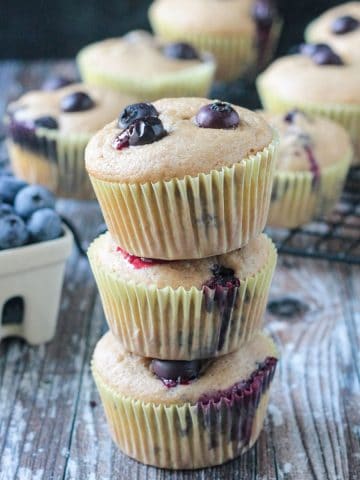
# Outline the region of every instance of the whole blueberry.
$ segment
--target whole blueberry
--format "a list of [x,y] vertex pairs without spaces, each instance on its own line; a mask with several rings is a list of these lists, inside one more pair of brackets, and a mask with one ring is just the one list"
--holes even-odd
[[16,213],[23,218],[27,219],[36,211],[43,208],[49,208],[53,209],[55,206],[55,198],[53,194],[48,190],[44,187],[39,185],[31,185],[22,189],[17,195],[15,199],[14,205]]
[[57,120],[53,117],[49,116],[43,116],[35,119],[34,122],[35,127],[39,127],[49,129],[58,129],[58,124]]
[[151,368],[155,375],[161,379],[165,381],[171,381],[179,383],[186,383],[198,377],[201,369],[202,363],[200,360],[184,361],[165,360],[153,359],[151,363]]
[[6,203],[0,203],[0,218],[10,214],[12,214],[14,213],[14,209],[13,208],[10,204]]
[[52,76],[45,80],[45,81],[42,86],[42,89],[45,90],[52,91],[69,85],[75,82],[73,80],[63,76]]
[[19,191],[28,185],[27,183],[15,177],[5,175],[0,177],[0,197],[2,201],[10,204],[13,204],[16,196]]
[[340,56],[330,49],[331,50],[322,49],[320,49],[314,53],[311,58],[318,65],[343,65],[343,62]]
[[166,57],[170,58],[186,60],[195,60],[199,59],[199,55],[195,48],[190,45],[190,44],[182,42],[178,42],[176,43],[172,43],[168,44],[163,47],[163,53]]
[[347,15],[346,16],[342,16],[335,19],[331,25],[331,29],[332,33],[339,35],[345,34],[353,31],[359,28],[360,23],[360,21],[351,16]]
[[19,216],[12,214],[0,217],[0,250],[5,249],[18,247],[26,244],[28,240],[28,232],[26,226],[24,222]]
[[37,242],[52,240],[60,237],[62,233],[62,223],[59,214],[55,210],[48,208],[44,208],[34,212],[30,218],[27,225],[30,236],[32,241]]
[[151,103],[146,103],[142,102],[142,103],[131,104],[125,108],[119,116],[118,125],[121,128],[126,128],[137,119],[142,119],[146,117],[158,117],[159,114],[155,108]]
[[271,0],[257,0],[254,5],[252,11],[252,16],[256,23],[261,27],[265,28],[271,26],[274,20],[275,12],[274,6]]
[[152,143],[159,140],[164,137],[167,133],[160,119],[156,117],[147,117],[145,118],[136,120],[126,129],[116,137],[113,143],[113,147],[118,150],[132,146],[138,146]]
[[198,126],[203,128],[224,129],[236,128],[240,124],[240,119],[238,114],[233,108],[230,104],[224,102],[216,101],[217,102],[203,106],[199,111],[196,116],[196,122]]
[[62,98],[60,102],[60,107],[63,112],[78,112],[88,110],[94,107],[95,103],[91,97],[87,93],[78,91],[80,92],[74,92],[67,95]]

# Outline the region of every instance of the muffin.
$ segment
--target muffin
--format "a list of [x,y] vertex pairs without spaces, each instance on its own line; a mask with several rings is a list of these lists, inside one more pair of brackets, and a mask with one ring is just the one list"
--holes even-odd
[[269,397],[269,387],[274,375],[277,362],[277,353],[274,344],[267,336],[260,334],[235,352],[209,361],[166,361],[136,356],[127,352],[111,333],[107,333],[99,342],[95,350],[92,365],[93,375],[99,391],[113,439],[123,452],[141,462],[163,468],[178,469],[191,469],[217,465],[236,457],[251,447],[257,439],[263,424]]
[[359,86],[360,70],[360,64],[345,64],[340,56],[326,45],[322,44],[311,45],[306,44],[301,46],[301,52],[297,54],[280,58],[272,64],[258,77],[257,86],[261,99],[265,109],[277,113],[284,113],[296,107],[307,113],[325,116],[341,124],[349,133],[354,144],[356,160],[360,160],[360,90]]
[[225,253],[242,247],[263,230],[267,217],[273,178],[275,143],[273,131],[259,115],[246,109],[221,102],[197,98],[182,98],[178,99],[164,99],[152,104],[138,104],[129,106],[121,115],[119,120],[108,124],[91,139],[86,150],[86,166],[107,225],[114,241],[125,251],[140,257],[174,260],[200,258]]
[[317,217],[329,213],[336,203],[341,193],[344,181],[353,155],[351,142],[348,133],[338,124],[323,117],[315,117],[298,110],[292,110],[285,115],[264,113],[265,119],[279,132],[279,148],[276,163],[276,168],[269,214],[268,224],[272,226],[291,228],[299,227]]
[[307,28],[305,34],[306,41],[309,43],[326,43],[339,53],[346,63],[360,63],[360,2],[349,2],[332,8],[313,21]]
[[104,86],[124,93],[134,95],[138,100],[150,101],[169,96],[179,97],[186,96],[206,96],[209,90],[214,76],[215,64],[212,55],[195,50],[192,46],[184,43],[168,44],[162,43],[148,32],[142,31],[134,31],[120,38],[111,38],[90,45],[82,49],[77,56],[77,63],[83,79],[90,84]]
[[227,0],[225,8],[223,0],[183,0],[179,2],[175,0],[155,0],[149,10],[149,19],[154,30],[159,36],[167,41],[186,41],[200,49],[211,52],[215,57],[217,65],[216,79],[223,81],[229,81],[234,80],[254,66],[261,68],[268,60],[271,55],[280,32],[281,24],[273,2],[269,0]]
[[32,91],[26,94],[8,106],[5,121],[7,128],[8,148],[13,170],[17,176],[31,183],[39,183],[47,187],[59,196],[83,199],[94,198],[93,191],[84,167],[84,153],[86,145],[93,133],[115,117],[121,108],[134,100],[130,97],[100,88],[81,84],[75,84],[53,90]]
[[128,254],[119,248],[108,233],[94,241],[88,252],[90,263],[97,282],[108,323],[113,334],[121,340],[126,350],[144,356],[177,360],[184,360],[214,357],[231,352],[253,337],[261,327],[269,289],[276,261],[276,250],[271,240],[262,234],[241,249],[227,254],[199,260],[170,262],[140,258]]

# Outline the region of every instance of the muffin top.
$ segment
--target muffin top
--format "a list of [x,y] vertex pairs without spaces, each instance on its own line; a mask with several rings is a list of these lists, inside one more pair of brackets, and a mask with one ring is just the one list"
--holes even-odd
[[174,289],[181,287],[188,290],[194,287],[201,290],[204,284],[214,277],[214,271],[222,267],[233,270],[233,277],[242,280],[254,275],[264,268],[269,256],[274,248],[270,239],[264,233],[252,240],[243,248],[226,254],[198,260],[164,261],[144,259],[127,254],[114,243],[108,232],[94,241],[89,251],[89,255],[93,261],[105,268],[107,272],[113,274],[123,281],[130,281],[148,286],[154,285],[158,288],[170,287]]
[[307,103],[354,104],[358,106],[360,103],[360,90],[359,86],[360,70],[360,64],[317,64],[311,56],[304,54],[296,54],[283,57],[276,60],[258,77],[258,81],[260,88],[276,92],[282,99],[292,102],[296,107],[296,101],[300,104]]
[[351,2],[340,5],[329,10],[313,21],[308,27],[306,31],[306,37],[309,42],[327,43],[339,53],[343,57],[345,61],[350,63],[355,62],[360,62],[360,2]]
[[174,74],[179,74],[182,70],[186,70],[200,65],[206,61],[213,61],[212,57],[208,54],[201,54],[188,45],[182,48],[175,48],[170,44],[163,43],[146,31],[132,31],[123,37],[106,39],[90,45],[81,50],[78,57],[80,64],[85,65],[96,65],[97,70],[107,74],[127,78],[131,81],[158,81],[163,76]]
[[40,90],[27,93],[8,106],[7,113],[11,121],[29,128],[33,126],[57,130],[66,134],[86,134],[93,133],[116,116],[120,110],[133,101],[131,97],[99,87],[78,83],[50,91]]
[[[146,117],[137,127],[136,133],[141,144],[132,145],[122,148],[121,138],[118,139],[121,129],[116,121],[107,125],[91,139],[86,150],[86,166],[89,173],[106,181],[117,181],[125,183],[166,181],[175,178],[182,178],[187,175],[193,176],[231,166],[262,150],[271,143],[273,136],[272,130],[260,115],[243,108],[200,98],[162,99],[154,103],[151,108],[155,108],[157,115],[150,125]],[[146,143],[148,137],[152,143]]]
[[237,34],[248,34],[252,35],[255,31],[255,25],[251,13],[254,0],[226,0],[226,6],[223,0],[183,0],[180,2],[177,0],[155,0],[151,6],[149,11],[150,17],[159,22],[165,21],[167,25],[189,33],[193,32],[195,33],[204,32],[223,36]]
[[163,383],[153,372],[151,366],[151,359],[126,352],[121,344],[109,331],[102,338],[98,343],[95,350],[93,360],[93,368],[107,386],[115,390],[116,394],[141,401],[167,405],[189,403],[196,404],[202,396],[208,396],[227,389],[242,381],[248,380],[252,373],[258,369],[260,363],[264,362],[269,357],[277,357],[277,351],[271,339],[265,335],[260,333],[255,336],[253,340],[248,342],[237,351],[213,360],[205,366],[199,377],[186,384],[181,384],[169,389]]
[[279,135],[279,140],[278,153],[276,159],[276,168],[280,171],[312,171],[314,167],[314,161],[320,169],[326,167],[330,166],[344,159],[347,155],[351,155],[351,142],[348,134],[342,126],[326,118],[312,116],[299,110],[294,110],[284,114],[273,114],[269,112],[263,112],[262,114],[267,121],[276,129]]

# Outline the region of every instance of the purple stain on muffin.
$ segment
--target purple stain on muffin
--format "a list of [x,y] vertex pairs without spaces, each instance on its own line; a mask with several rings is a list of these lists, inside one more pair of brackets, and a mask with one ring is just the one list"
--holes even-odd
[[133,146],[139,146],[153,143],[163,138],[167,133],[161,121],[158,117],[147,117],[145,118],[137,119],[132,123],[116,137],[113,143],[113,147],[117,150],[121,150]]
[[250,441],[255,415],[261,399],[263,395],[268,389],[275,373],[277,362],[276,357],[267,357],[263,362],[258,364],[257,368],[253,371],[249,378],[236,383],[227,389],[219,391],[211,392],[201,395],[197,402],[197,410],[199,418],[199,422],[206,430],[210,431],[210,448],[216,448],[219,441],[219,433],[227,437],[228,442],[234,442],[235,446],[241,445],[244,446],[248,445]]
[[333,51],[329,45],[325,44],[302,44],[299,48],[300,53],[310,57],[314,63],[320,66],[329,65],[340,66],[344,64],[340,56]]
[[149,103],[141,102],[142,103],[137,103],[126,106],[121,113],[118,120],[118,126],[121,128],[126,128],[130,126],[135,120],[143,119],[147,117],[156,117],[160,116],[153,104]]
[[203,361],[199,360],[184,361],[180,360],[166,360],[152,359],[150,366],[152,371],[163,383],[168,388],[173,388],[179,385],[186,385],[199,376],[204,363]]
[[95,102],[87,93],[80,91],[76,92],[73,92],[63,97],[60,101],[60,107],[63,112],[69,113],[85,111],[91,109],[95,106]]
[[331,32],[337,35],[341,35],[349,33],[354,31],[358,29],[360,25],[360,24],[359,20],[349,15],[344,15],[346,16],[341,16],[335,19],[331,25]]
[[177,42],[175,43],[169,43],[162,47],[163,54],[167,57],[170,58],[184,60],[199,60],[200,56],[196,49],[191,45],[187,43],[183,42]]
[[203,128],[222,129],[232,129],[237,128],[240,122],[240,119],[238,114],[232,106],[226,102],[216,101],[210,104],[205,105],[199,110],[196,116],[196,123],[199,127]]
[[235,271],[232,269],[215,263],[210,269],[213,275],[213,276],[204,283],[202,289],[205,301],[205,307],[208,312],[211,312],[214,308],[218,309],[221,321],[217,345],[217,349],[221,350],[224,345],[230,321],[235,305],[239,287],[240,287],[240,281],[235,275]]

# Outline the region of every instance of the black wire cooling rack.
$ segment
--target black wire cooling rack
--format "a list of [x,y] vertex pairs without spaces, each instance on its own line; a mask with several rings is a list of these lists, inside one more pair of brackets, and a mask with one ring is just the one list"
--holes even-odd
[[353,167],[349,173],[342,196],[332,213],[328,216],[317,220],[302,227],[291,230],[283,229],[268,228],[267,232],[272,238],[277,246],[279,253],[311,258],[318,259],[323,259],[350,264],[360,265],[360,167]]

